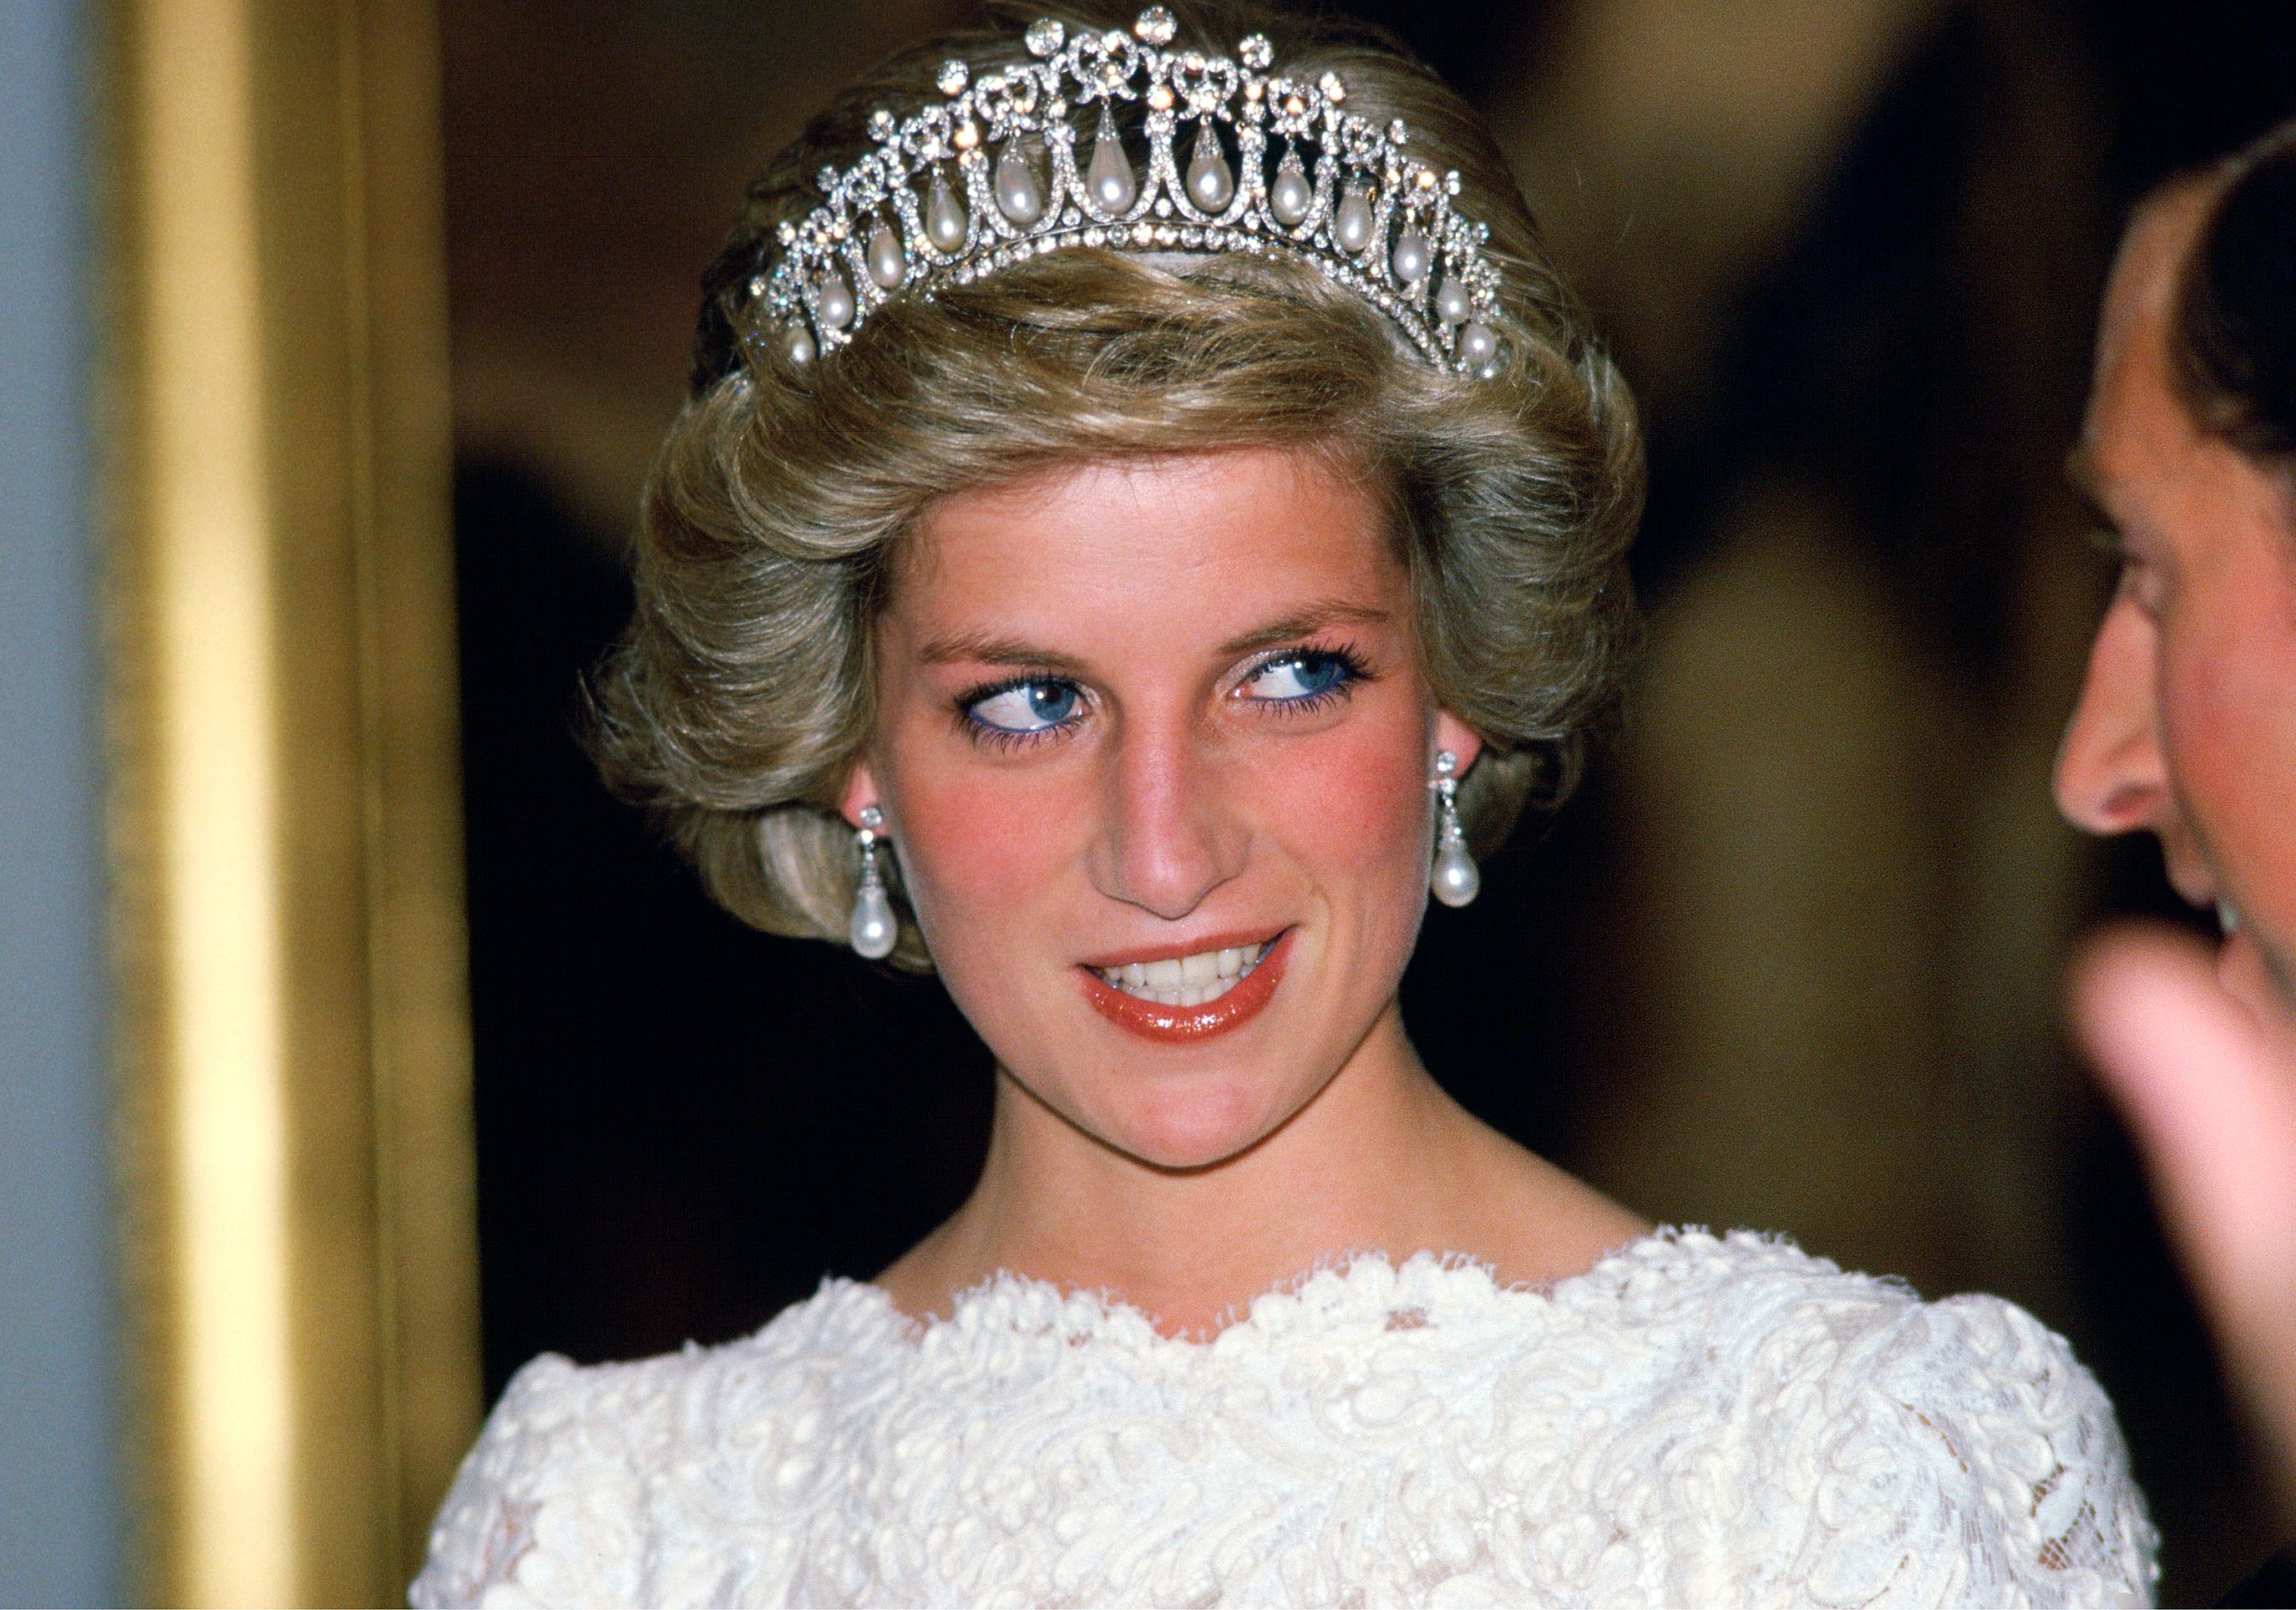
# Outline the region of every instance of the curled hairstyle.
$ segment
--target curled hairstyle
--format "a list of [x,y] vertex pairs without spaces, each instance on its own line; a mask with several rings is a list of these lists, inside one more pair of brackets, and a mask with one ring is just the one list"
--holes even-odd
[[2182,399],[2200,429],[2257,460],[2296,471],[2296,119],[2274,128],[2204,176],[2215,192],[2185,265],[2171,329],[2172,372]]
[[[1356,112],[1408,124],[1413,152],[1462,176],[1461,208],[1489,227],[1486,253],[1501,269],[1499,372],[1481,380],[1436,369],[1374,306],[1304,264],[1239,253],[1153,257],[1072,248],[876,310],[849,347],[796,369],[750,324],[746,285],[775,261],[775,230],[821,201],[813,175],[863,155],[868,111],[929,102],[937,65],[953,54],[981,66],[1025,61],[1024,24],[1047,11],[1076,28],[1125,26],[1131,13],[1085,4],[992,4],[987,28],[922,43],[849,87],[756,181],[728,243],[708,274],[689,401],[664,442],[644,498],[633,622],[595,681],[592,744],[610,784],[654,813],[725,908],[767,932],[841,937],[857,877],[851,835],[835,810],[874,721],[872,631],[904,535],[932,500],[1075,462],[1266,446],[1315,452],[1351,475],[1384,505],[1408,575],[1423,669],[1439,699],[1488,746],[1458,797],[1472,844],[1495,848],[1527,803],[1551,807],[1574,785],[1589,726],[1609,707],[1636,619],[1623,560],[1640,512],[1644,465],[1630,397],[1548,263],[1526,207],[1489,135],[1464,102],[1382,36],[1362,27],[1227,4],[1174,3],[1184,47],[1226,54],[1246,32],[1265,32],[1287,71],[1341,74]],[[906,917],[896,960],[930,965]]]

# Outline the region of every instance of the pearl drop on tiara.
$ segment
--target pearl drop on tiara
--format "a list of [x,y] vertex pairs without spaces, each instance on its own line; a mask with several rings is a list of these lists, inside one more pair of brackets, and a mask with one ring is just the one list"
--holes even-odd
[[[1022,35],[1030,61],[980,65],[953,57],[935,75],[943,100],[902,119],[881,107],[866,121],[873,148],[849,168],[821,170],[824,201],[802,220],[778,226],[779,260],[750,282],[752,342],[785,363],[801,366],[843,346],[886,301],[967,283],[1049,250],[1069,248],[1253,253],[1304,261],[1382,312],[1429,362],[1465,374],[1495,375],[1501,352],[1497,266],[1482,253],[1488,228],[1457,213],[1460,176],[1419,161],[1399,119],[1382,127],[1346,109],[1347,85],[1330,70],[1312,81],[1269,73],[1274,49],[1259,34],[1239,41],[1234,59],[1168,49],[1178,24],[1160,4],[1142,11],[1131,31],[1070,32],[1057,19],[1037,19]],[[1120,102],[1141,103],[1147,158],[1136,163],[1114,112]],[[1193,127],[1184,174],[1176,151],[1184,124]]]

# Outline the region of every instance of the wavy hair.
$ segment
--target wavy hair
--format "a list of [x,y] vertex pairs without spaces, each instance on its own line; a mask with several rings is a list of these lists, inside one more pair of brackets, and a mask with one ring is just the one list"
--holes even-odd
[[[1343,76],[1353,111],[1408,124],[1414,153],[1462,175],[1461,209],[1486,224],[1501,278],[1498,374],[1472,379],[1430,365],[1377,309],[1300,262],[1235,253],[1153,257],[1073,248],[874,311],[849,347],[797,370],[746,325],[749,281],[772,264],[775,227],[820,204],[814,174],[864,154],[867,111],[930,101],[935,68],[952,54],[981,65],[1025,60],[1024,23],[1048,12],[1076,28],[1122,27],[1130,14],[1088,4],[993,5],[985,28],[919,43],[848,87],[757,179],[728,242],[708,273],[689,400],[664,442],[644,496],[632,622],[594,680],[592,748],[610,784],[657,818],[726,910],[770,933],[841,938],[857,878],[851,836],[835,809],[874,720],[872,631],[902,538],[932,500],[1075,462],[1269,445],[1335,455],[1387,504],[1407,568],[1424,672],[1439,701],[1486,741],[1458,796],[1472,844],[1488,853],[1529,805],[1553,806],[1574,786],[1589,729],[1610,707],[1636,620],[1623,560],[1642,507],[1643,461],[1631,397],[1550,265],[1520,192],[1483,124],[1460,97],[1382,35],[1364,27],[1229,4],[1180,4],[1181,47],[1227,52],[1244,33],[1267,33],[1287,71]],[[897,961],[931,964],[906,913]]]

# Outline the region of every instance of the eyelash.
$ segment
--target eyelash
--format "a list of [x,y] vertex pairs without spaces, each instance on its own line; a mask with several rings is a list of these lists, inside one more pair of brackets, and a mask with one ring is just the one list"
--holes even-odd
[[1279,666],[1301,662],[1332,663],[1341,671],[1341,678],[1326,689],[1287,699],[1255,701],[1267,706],[1270,714],[1291,717],[1314,714],[1351,697],[1357,686],[1374,679],[1361,655],[1352,645],[1343,644],[1331,648],[1297,648],[1276,650],[1256,662],[1242,678],[1245,683]]
[[[1271,651],[1252,664],[1239,681],[1240,687],[1281,665],[1300,662],[1333,662],[1341,674],[1340,681],[1313,693],[1284,699],[1249,701],[1267,707],[1267,713],[1287,718],[1315,714],[1352,696],[1357,686],[1375,679],[1359,651],[1350,643],[1330,648],[1292,648]],[[972,713],[981,705],[1004,693],[1047,682],[1067,682],[1064,678],[1021,674],[999,680],[965,691],[954,701],[952,714],[960,731],[978,745],[1008,753],[1019,752],[1066,734],[1078,722],[1079,715],[1039,729],[1025,731],[997,727],[980,720]],[[1086,696],[1078,687],[1079,701]]]
[[[1046,683],[1066,683],[1065,678],[1021,674],[987,683],[964,692],[955,700],[952,714],[960,731],[977,744],[1004,752],[1018,752],[1063,734],[1077,723],[1078,715],[1041,729],[1024,731],[997,727],[979,719],[972,713],[978,707],[1004,693]],[[1083,698],[1082,689],[1077,689],[1080,704]]]

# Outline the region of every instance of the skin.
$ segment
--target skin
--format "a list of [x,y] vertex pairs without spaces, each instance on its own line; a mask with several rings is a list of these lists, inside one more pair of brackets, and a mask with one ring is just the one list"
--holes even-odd
[[[1374,499],[1314,453],[1242,451],[1075,467],[942,500],[909,535],[876,634],[879,723],[843,800],[848,820],[877,805],[936,968],[997,1061],[995,1124],[984,1174],[969,1201],[878,1280],[913,1317],[946,1315],[956,1295],[1003,1269],[1134,1303],[1169,1335],[1208,1334],[1256,1295],[1334,1253],[1454,1251],[1488,1260],[1505,1282],[1540,1283],[1577,1272],[1648,1226],[1466,1115],[1430,1078],[1406,1037],[1396,994],[1426,903],[1433,829],[1426,782],[1439,748],[1472,765],[1480,740],[1438,704],[1419,667],[1407,583]],[[1083,960],[1197,949],[1208,936],[1288,934],[1290,960],[1267,1008],[1226,1034],[1191,1045],[1160,1044],[1119,1027],[1087,1005],[1077,970]],[[1344,654],[1364,672],[1336,696],[1303,697]],[[983,723],[1039,722],[1058,707],[1053,730],[1021,740],[982,731]]]
[[2196,905],[2229,902],[2241,922],[2216,951],[2165,932],[2119,931],[2092,945],[2073,971],[2075,1024],[2149,1160],[2161,1205],[2278,1471],[2292,1520],[2296,1500],[2296,1020],[2289,1002],[2296,943],[2296,512],[2285,478],[2198,431],[2171,387],[2168,338],[2177,278],[2206,209],[2205,187],[2174,191],[2141,213],[2122,246],[2104,299],[2095,388],[2072,472],[2118,535],[2124,560],[2121,584],[2101,625],[2057,766],[2054,792],[2065,815],[2089,832],[2154,832],[2174,887]]
[[2296,1529],[2296,1021],[2282,1011],[2264,1017],[2223,990],[2207,949],[2179,935],[2128,928],[2093,943],[2073,969],[2073,1008],[2081,1035],[2146,1158],[2161,1209],[2259,1433],[2261,1449],[2276,1481],[2284,1524]]
[[2287,480],[2221,442],[2200,436],[2172,388],[2167,332],[2177,273],[2202,212],[2203,194],[2188,189],[2149,208],[2133,225],[2107,289],[2093,395],[2071,471],[2116,535],[2123,558],[2122,582],[2102,623],[2058,762],[2054,786],[2060,807],[2075,824],[2100,835],[2148,830],[2160,838],[2171,883],[2196,906],[2230,900],[2243,921],[2221,951],[2221,979],[2235,995],[2259,1008],[2289,988],[2296,945],[2296,517]]

